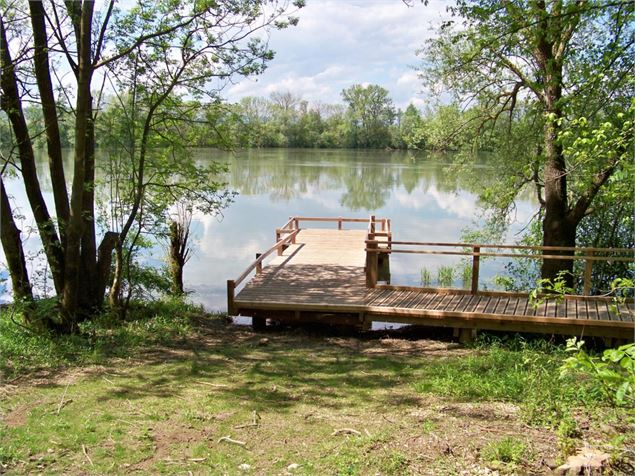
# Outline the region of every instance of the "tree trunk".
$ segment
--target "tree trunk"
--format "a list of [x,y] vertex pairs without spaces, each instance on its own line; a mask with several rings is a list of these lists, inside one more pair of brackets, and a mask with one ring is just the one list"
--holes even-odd
[[2,177],[0,177],[0,238],[6,259],[11,279],[13,292],[14,302],[33,301],[32,291],[27,271],[25,257],[20,236],[21,232],[17,227],[14,220],[10,204],[3,182]]
[[90,88],[93,70],[91,53],[92,18],[94,3],[91,1],[84,1],[81,8],[80,33],[78,40],[78,68],[77,83],[75,148],[74,153],[74,171],[71,196],[69,222],[67,232],[66,263],[65,270],[65,285],[62,300],[63,319],[66,326],[71,330],[75,325],[80,291],[81,251],[81,245],[84,221],[83,216],[83,207],[84,190],[86,186],[86,157],[88,136],[92,130],[89,126],[88,121],[91,110],[91,99]]
[[[570,220],[568,214],[569,209],[567,195],[566,167],[561,146],[557,141],[558,125],[553,121],[549,121],[545,128],[545,146],[546,162],[544,169],[545,214],[543,221],[543,246],[550,246],[574,247],[576,236],[576,224]],[[554,280],[561,273],[565,273],[565,280],[570,287],[573,282],[573,260],[555,259],[544,259],[541,270],[542,278]],[[573,255],[573,251],[545,251],[545,254],[562,255]]]
[[97,260],[94,200],[95,168],[95,148],[94,125],[91,97],[91,106],[88,113],[87,122],[87,134],[85,164],[85,175],[82,205],[83,230],[81,242],[81,274],[86,277],[81,282],[79,305],[81,317],[88,317],[103,305],[104,293],[99,294],[99,279],[97,265]]
[[[567,191],[567,171],[562,146],[557,139],[564,116],[562,106],[563,65],[562,58],[556,55],[556,41],[562,41],[565,35],[558,17],[550,21],[545,1],[537,2],[536,48],[534,55],[543,79],[542,93],[540,97],[546,116],[544,132],[544,141],[545,165],[543,170],[544,192],[543,246],[575,247],[576,223],[568,219],[569,209]],[[542,278],[554,280],[560,273],[565,273],[564,278],[570,287],[573,282],[573,260],[557,259],[544,259],[541,270]],[[546,254],[571,256],[574,251],[545,251]]]
[[[169,267],[172,284],[171,289],[172,294],[176,295],[180,295],[184,294],[183,277],[183,269],[185,262],[184,256],[181,251],[184,236],[183,232],[183,228],[180,223],[173,219],[170,224],[170,237],[169,260]],[[185,240],[187,243],[187,237],[185,234]]]
[[119,238],[115,246],[115,267],[109,294],[109,305],[114,311],[120,307],[122,282],[124,266],[123,253],[123,246]]
[[118,233],[110,231],[105,233],[105,235],[100,244],[98,251],[97,280],[96,295],[101,301],[100,306],[102,306],[106,288],[110,280],[111,276],[112,254],[118,240]]
[[0,17],[0,83],[3,93],[0,102],[0,106],[6,113],[11,123],[18,147],[21,172],[30,206],[34,216],[49,264],[57,293],[61,293],[64,287],[63,252],[59,238],[42,193],[37,173],[31,140],[21,104],[14,67],[8,45],[4,24]]
[[31,20],[33,31],[33,37],[35,49],[34,58],[35,75],[40,95],[46,134],[48,156],[52,187],[58,224],[59,233],[62,250],[66,247],[65,225],[69,218],[69,209],[68,196],[63,165],[62,152],[56,105],[50,73],[49,64],[47,36],[44,8],[42,1],[30,1]]

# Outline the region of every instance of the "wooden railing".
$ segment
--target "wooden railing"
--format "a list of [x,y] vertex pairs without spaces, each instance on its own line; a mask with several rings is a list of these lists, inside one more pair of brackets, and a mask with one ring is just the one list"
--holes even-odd
[[[391,226],[390,219],[384,218],[377,219],[373,216],[366,218],[322,217],[315,217],[293,216],[281,227],[275,229],[275,244],[265,252],[256,254],[256,258],[238,278],[234,280],[227,280],[227,292],[228,314],[231,315],[235,312],[234,300],[237,287],[255,270],[256,274],[260,274],[262,271],[263,261],[276,251],[278,255],[282,255],[285,249],[290,245],[295,243],[296,237],[301,229],[300,224],[303,222],[318,222],[337,223],[338,230],[343,230],[346,223],[368,223],[368,230],[366,241],[374,240],[378,237],[386,237],[381,243],[390,243],[392,235],[390,229]],[[381,231],[377,232],[374,230],[379,223]]]
[[[375,287],[377,283],[377,256],[381,253],[395,253],[441,255],[462,256],[472,256],[471,293],[475,295],[478,291],[478,286],[481,257],[494,257],[565,260],[585,260],[585,266],[583,286],[583,295],[589,295],[591,288],[591,281],[594,262],[601,261],[635,262],[634,250],[625,248],[602,248],[543,246],[454,243],[417,242],[413,241],[391,241],[389,249],[379,248],[380,241],[370,238],[370,233],[366,244],[367,259],[366,282],[368,287]],[[454,247],[463,249],[460,251],[446,251],[434,249],[413,249],[393,248],[399,246]],[[523,253],[483,252],[482,249],[540,251],[540,253]],[[548,252],[568,252],[573,254],[552,254]],[[578,256],[574,253],[584,253]]]
[[235,290],[255,269],[256,274],[260,274],[262,271],[262,262],[275,251],[280,255],[285,247],[296,242],[295,241],[296,237],[300,230],[298,229],[292,231],[283,238],[277,240],[275,244],[263,253],[257,253],[256,258],[238,278],[234,280],[227,280],[227,292],[228,314],[231,315],[234,313],[234,308]]

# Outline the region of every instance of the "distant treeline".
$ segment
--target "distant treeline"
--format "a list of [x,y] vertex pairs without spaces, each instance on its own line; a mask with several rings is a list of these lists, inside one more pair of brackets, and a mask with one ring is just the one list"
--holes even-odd
[[[395,108],[387,90],[379,85],[355,85],[340,92],[344,102],[338,104],[310,103],[292,92],[273,93],[268,97],[245,97],[238,103],[226,106],[216,123],[230,129],[234,146],[245,148],[282,147],[313,148],[353,148],[455,150],[471,139],[461,127],[465,121],[464,114],[457,105],[444,105],[422,112],[411,104],[404,110]],[[202,135],[197,136],[200,145],[207,145],[209,135],[203,126]]]
[[[457,150],[469,144],[474,144],[479,136],[474,128],[469,127],[471,111],[464,111],[457,104],[440,105],[421,111],[411,104],[404,110],[395,108],[387,90],[379,85],[355,85],[342,91],[343,102],[338,104],[310,103],[292,92],[273,93],[268,97],[246,97],[234,104],[219,101],[210,103],[181,100],[182,107],[174,110],[176,133],[194,147],[253,148],[283,147],[296,148],[356,148],[434,150]],[[111,147],[128,135],[117,125],[126,123],[121,115],[125,113],[121,105],[121,98],[110,98],[96,114],[97,147]],[[60,132],[63,147],[71,147],[74,136],[74,115],[59,110]],[[25,113],[34,130],[45,130],[40,107],[27,107]],[[7,122],[0,124],[0,136],[10,137]],[[34,141],[45,146],[45,136],[41,133]],[[487,148],[480,138],[479,148]]]

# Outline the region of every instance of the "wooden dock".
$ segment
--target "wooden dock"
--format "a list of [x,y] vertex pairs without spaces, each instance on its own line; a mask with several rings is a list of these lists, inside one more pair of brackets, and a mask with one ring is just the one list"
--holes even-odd
[[[302,218],[294,217],[284,226],[276,231],[276,244],[261,256],[236,280],[228,280],[228,310],[231,315],[253,316],[255,324],[265,325],[266,319],[287,322],[315,322],[369,328],[373,321],[392,322],[452,328],[465,340],[477,329],[604,337],[632,340],[635,329],[633,300],[615,304],[610,298],[593,296],[566,296],[560,300],[549,300],[537,307],[531,306],[527,293],[487,292],[477,290],[480,256],[531,256],[526,254],[486,253],[481,250],[498,246],[393,241],[389,219]],[[472,289],[425,288],[389,285],[378,282],[378,260],[397,252],[467,255],[473,258]],[[462,251],[447,251],[396,249],[395,245],[461,246]],[[586,278],[590,278],[590,268],[607,250],[585,249],[581,259],[587,259]],[[555,248],[502,245],[503,249],[523,252],[528,248],[540,248],[549,255],[530,255],[534,257],[557,257]],[[320,221],[337,223],[337,229],[299,228],[300,221],[309,223]],[[344,229],[352,223],[368,223],[367,229]],[[630,252],[631,256],[610,259],[633,261],[631,250],[620,250]],[[236,288],[244,280],[245,286],[236,295]],[[585,283],[585,290],[591,287]]]

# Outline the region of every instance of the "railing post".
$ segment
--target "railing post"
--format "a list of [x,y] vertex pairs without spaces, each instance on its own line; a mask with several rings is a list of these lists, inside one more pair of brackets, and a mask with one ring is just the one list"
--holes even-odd
[[477,294],[478,290],[479,271],[480,261],[480,256],[475,253],[480,253],[480,246],[474,246],[473,249],[472,277],[471,284],[471,294]]
[[234,302],[235,288],[235,280],[227,280],[227,313],[229,317],[235,314],[235,306]]
[[338,230],[342,230],[342,219],[340,216],[338,219]]
[[[260,274],[262,271],[262,262],[257,262],[256,265],[256,274]],[[256,253],[256,260],[258,260],[262,255],[261,253]]]
[[368,233],[368,240],[373,242],[367,243],[366,244],[367,249],[366,254],[366,286],[369,288],[373,288],[376,286],[378,278],[378,255],[377,250],[378,246],[375,240],[374,233]]
[[373,238],[372,238],[374,241],[375,227],[375,216],[373,215],[371,216],[370,217],[370,232],[373,236]]
[[381,231],[384,232],[386,231],[386,220],[384,217],[381,221]]
[[[589,295],[591,290],[592,271],[593,265],[593,260],[587,259],[585,263],[584,281],[583,288],[583,295]],[[593,251],[587,251],[588,256],[593,256]]]

